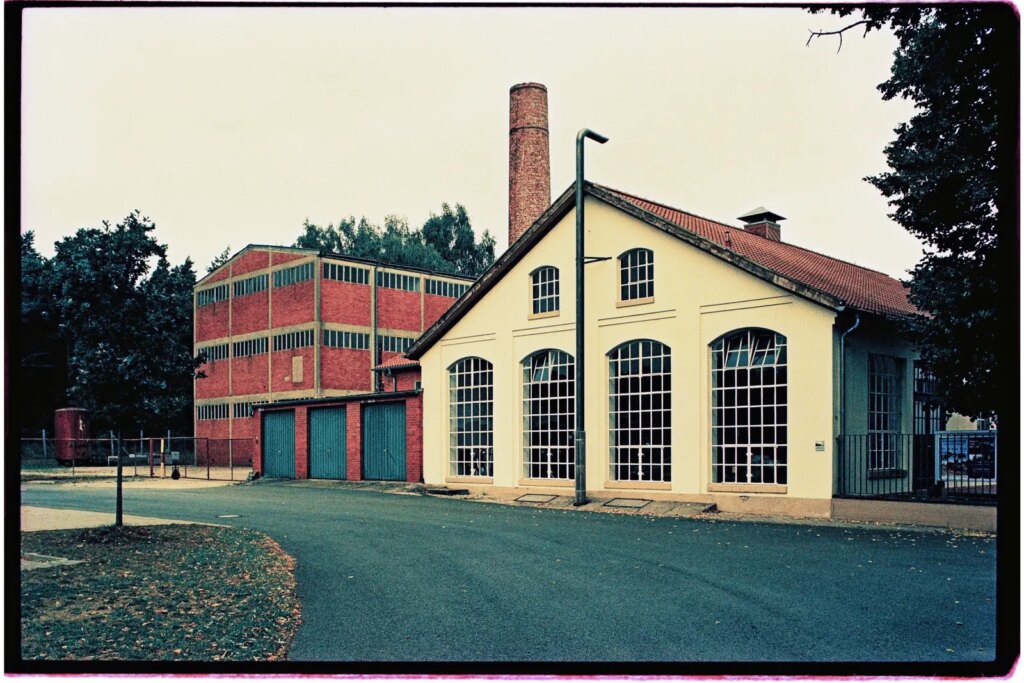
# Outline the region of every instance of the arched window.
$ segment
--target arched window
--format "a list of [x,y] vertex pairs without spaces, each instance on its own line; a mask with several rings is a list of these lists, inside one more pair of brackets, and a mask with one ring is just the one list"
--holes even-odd
[[644,481],[671,482],[671,363],[669,347],[654,340],[634,340],[620,345],[609,353],[610,453],[611,479],[618,481]]
[[785,337],[769,330],[746,329],[723,336],[711,344],[712,474],[714,483],[787,483],[787,353]]
[[620,273],[620,301],[630,301],[654,298],[654,274],[653,253],[650,249],[642,248],[635,248],[625,252],[619,257]]
[[544,350],[531,355],[523,361],[524,441],[524,477],[546,479],[574,479],[575,475],[575,372],[573,356],[558,350]]
[[460,360],[449,367],[450,459],[450,474],[457,476],[493,476],[493,368],[491,363],[479,357],[469,357]]
[[531,288],[532,310],[534,315],[559,312],[559,270],[552,266],[543,266],[534,270],[531,274]]

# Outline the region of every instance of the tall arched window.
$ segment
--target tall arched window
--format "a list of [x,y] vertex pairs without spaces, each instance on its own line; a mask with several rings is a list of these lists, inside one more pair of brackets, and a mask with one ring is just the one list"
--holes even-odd
[[575,370],[573,357],[565,352],[551,349],[532,354],[523,361],[524,477],[548,479],[575,479],[575,452],[574,444],[575,420]]
[[712,474],[714,483],[787,483],[787,362],[786,337],[771,331],[760,329],[746,329],[723,336],[711,344]]
[[671,482],[671,363],[669,347],[654,340],[634,340],[620,345],[609,353],[610,453],[611,479],[618,481],[644,481]]
[[460,360],[449,367],[450,459],[450,474],[457,476],[493,476],[493,368],[491,363],[479,357],[469,357]]
[[654,272],[653,253],[650,249],[642,248],[633,248],[619,256],[620,276],[620,290],[619,297],[620,301],[628,301],[648,299],[654,297]]
[[531,290],[532,314],[537,315],[555,313],[559,311],[559,270],[552,266],[543,266],[531,272]]

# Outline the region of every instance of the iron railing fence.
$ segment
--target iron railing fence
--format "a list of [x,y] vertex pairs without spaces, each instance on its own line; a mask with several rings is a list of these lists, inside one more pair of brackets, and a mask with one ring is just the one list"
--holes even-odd
[[113,476],[116,472],[118,448],[121,453],[121,462],[125,476],[171,477],[176,467],[179,477],[225,480],[245,480],[252,470],[255,448],[252,438],[162,437],[139,437],[117,439],[113,437],[84,439],[24,438],[20,439],[20,464],[23,478],[62,478],[70,476],[96,477]]
[[874,433],[839,436],[838,445],[836,495],[841,497],[993,502],[997,491],[996,484],[995,432],[962,431],[927,434]]

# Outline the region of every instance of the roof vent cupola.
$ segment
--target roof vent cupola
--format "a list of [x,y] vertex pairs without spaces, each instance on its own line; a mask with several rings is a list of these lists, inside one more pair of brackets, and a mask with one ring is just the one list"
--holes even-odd
[[763,207],[758,207],[739,217],[745,223],[744,228],[745,231],[777,242],[781,242],[781,229],[779,222],[786,218]]

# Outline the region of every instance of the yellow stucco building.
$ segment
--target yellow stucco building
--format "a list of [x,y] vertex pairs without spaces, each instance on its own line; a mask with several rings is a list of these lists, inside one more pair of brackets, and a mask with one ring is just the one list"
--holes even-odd
[[[848,455],[843,467],[865,472],[864,482],[912,478],[914,465],[898,446],[898,436],[915,433],[914,349],[898,335],[895,320],[914,313],[901,283],[888,276],[782,242],[778,215],[761,208],[744,217],[746,227],[733,227],[619,191],[586,184],[586,255],[610,258],[586,265],[585,361],[586,397],[586,489],[589,493],[714,503],[721,509],[828,517],[837,487],[853,485],[838,465],[837,438],[841,435],[864,435],[863,448]],[[572,186],[530,226],[452,308],[413,345],[408,355],[422,363],[424,480],[428,484],[516,488],[565,494],[574,486],[575,212]]]

